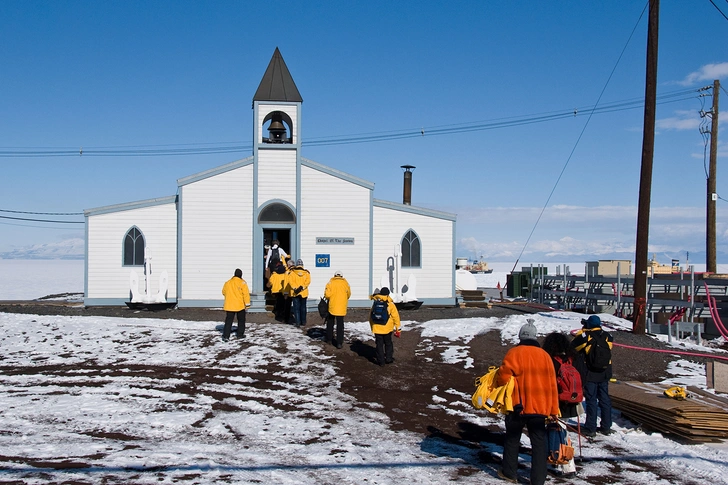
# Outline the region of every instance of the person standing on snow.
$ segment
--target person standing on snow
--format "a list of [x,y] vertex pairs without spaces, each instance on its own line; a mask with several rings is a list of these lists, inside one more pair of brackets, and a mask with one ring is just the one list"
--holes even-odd
[[306,326],[307,306],[307,299],[309,292],[308,288],[311,282],[310,272],[304,268],[304,264],[302,260],[298,259],[295,265],[288,275],[286,282],[290,289],[290,294],[292,298],[292,308],[293,322],[298,327]]
[[284,307],[285,303],[284,288],[285,276],[286,270],[282,262],[279,260],[272,270],[272,273],[268,281],[270,292],[274,300],[274,306],[273,311],[275,318],[275,320],[280,322],[284,321]]
[[[585,436],[594,437],[597,431],[603,434],[607,435],[612,433],[611,400],[608,393],[608,385],[612,375],[611,352],[613,341],[612,335],[602,329],[600,318],[596,315],[592,315],[587,319],[582,319],[583,328],[576,333],[571,343],[572,348],[576,351],[579,356],[577,368],[581,374],[586,406],[586,421],[582,431]],[[590,363],[589,353],[596,353],[594,345],[597,339],[606,340],[608,363],[602,367],[598,367]],[[600,426],[597,430],[597,411],[599,411]]]
[[[347,313],[348,301],[351,295],[351,291],[349,283],[343,276],[342,271],[336,271],[325,287],[324,297],[328,302],[328,314],[326,320],[326,341],[331,343],[338,349],[342,348],[344,336],[344,317]],[[334,339],[334,323],[336,323],[336,339]]]
[[387,319],[385,324],[379,324],[374,322],[370,313],[370,325],[375,337],[377,362],[379,366],[394,363],[392,335],[400,336],[400,317],[397,309],[393,301],[390,296],[390,290],[386,287],[382,287],[378,294],[372,295],[371,299],[383,301],[387,303]]
[[558,391],[555,372],[551,357],[540,346],[537,340],[537,329],[530,321],[522,326],[519,332],[519,344],[507,352],[497,373],[496,386],[506,385],[512,376],[515,380],[513,395],[514,410],[505,416],[505,436],[503,450],[502,468],[498,470],[498,476],[516,484],[520,442],[523,428],[527,427],[532,450],[531,459],[530,484],[535,485],[543,485],[546,478],[548,450],[546,435],[546,419],[559,416]]
[[242,273],[241,269],[236,269],[232,278],[225,283],[222,289],[222,293],[224,297],[224,304],[223,309],[226,313],[222,339],[227,342],[231,333],[233,320],[237,314],[238,325],[236,333],[237,338],[241,339],[244,338],[246,316],[245,311],[250,305],[250,296],[247,283],[242,278]]

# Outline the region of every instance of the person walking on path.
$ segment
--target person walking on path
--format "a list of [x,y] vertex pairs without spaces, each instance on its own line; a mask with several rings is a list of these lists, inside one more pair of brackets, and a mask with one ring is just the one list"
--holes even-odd
[[[562,418],[577,418],[577,423],[581,414],[583,414],[583,407],[581,401],[582,396],[580,394],[583,388],[580,379],[574,379],[573,385],[575,389],[578,389],[579,393],[574,393],[573,397],[568,401],[562,400],[562,393],[563,389],[558,385],[559,378],[559,374],[564,365],[564,375],[570,375],[569,370],[572,371],[575,377],[579,376],[574,363],[576,359],[576,355],[570,345],[570,339],[566,334],[559,332],[552,332],[545,337],[542,348],[551,356],[557,378],[557,387],[559,391],[559,407]],[[568,477],[574,476],[576,471],[575,461],[572,457],[567,464],[558,464],[550,465],[557,476]],[[567,387],[566,392],[570,390]]]
[[505,432],[502,467],[498,472],[498,476],[516,484],[519,451],[521,436],[524,426],[527,428],[532,450],[531,457],[530,484],[535,485],[543,485],[546,478],[548,450],[546,438],[546,419],[559,416],[558,392],[555,372],[551,357],[541,348],[537,340],[537,330],[533,322],[527,322],[519,331],[519,344],[507,352],[497,373],[496,386],[506,385],[512,376],[515,381],[513,393],[514,410],[505,416]]
[[240,339],[244,338],[246,317],[245,312],[250,305],[250,297],[248,285],[242,278],[242,270],[236,269],[232,278],[225,283],[222,289],[222,293],[224,297],[224,302],[223,309],[226,313],[222,337],[223,341],[228,341],[231,333],[233,320],[237,314],[238,325],[236,335]]
[[274,306],[273,311],[276,321],[284,321],[284,307],[285,303],[284,288],[285,276],[286,270],[284,264],[279,260],[273,269],[273,271],[268,281],[270,292],[274,300]]
[[282,285],[282,289],[281,293],[284,298],[282,320],[283,323],[290,324],[294,323],[293,321],[292,308],[293,292],[290,284],[290,279],[295,263],[291,260],[286,261],[286,268]]
[[272,241],[272,245],[267,251],[265,259],[265,268],[270,268],[272,274],[273,269],[279,260],[285,264],[286,257],[288,259],[288,254],[280,247],[280,243],[277,239]]
[[[377,364],[383,366],[394,362],[392,334],[399,337],[401,324],[399,313],[393,301],[390,296],[390,290],[386,287],[382,287],[378,294],[372,295],[371,299],[374,300],[373,310],[370,314],[370,326],[375,336]],[[387,305],[387,311],[386,322],[382,324],[374,322],[374,308],[378,301],[384,301]]]
[[[597,432],[607,435],[612,433],[611,400],[608,391],[609,382],[612,377],[611,350],[613,342],[613,336],[601,328],[602,323],[598,315],[591,315],[586,319],[582,319],[582,329],[575,333],[571,346],[579,355],[577,368],[581,374],[586,406],[586,421],[581,433],[593,438]],[[600,419],[600,426],[597,430],[597,420],[598,414]]]
[[298,328],[306,325],[308,289],[311,282],[310,272],[304,268],[304,264],[302,260],[298,259],[295,266],[290,272],[288,276],[287,283],[290,288],[290,294],[292,298],[292,308],[293,322]]
[[[347,313],[348,301],[351,295],[351,291],[349,283],[343,276],[342,271],[336,271],[325,287],[324,297],[328,302],[328,314],[326,318],[326,341],[331,343],[338,349],[342,348],[344,336],[344,317]],[[334,323],[336,323],[336,339],[334,339]]]

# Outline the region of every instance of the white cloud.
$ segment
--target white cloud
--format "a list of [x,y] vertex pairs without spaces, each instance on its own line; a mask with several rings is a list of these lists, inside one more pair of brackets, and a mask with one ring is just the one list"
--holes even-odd
[[718,63],[704,65],[697,71],[690,73],[684,80],[679,82],[678,84],[687,86],[692,85],[698,82],[707,81],[712,81],[714,80],[728,77],[728,62],[724,62]]
[[[460,256],[481,256],[492,261],[514,259],[522,254],[533,258],[578,256],[607,258],[634,254],[636,241],[636,221],[637,209],[633,206],[603,206],[593,207],[558,205],[547,208],[535,229],[530,233],[542,209],[533,207],[521,207],[471,208],[458,212],[458,251]],[[701,207],[653,207],[650,212],[649,251],[666,253],[699,252],[705,250],[705,209]],[[728,233],[720,222],[717,230],[719,250],[728,243]]]

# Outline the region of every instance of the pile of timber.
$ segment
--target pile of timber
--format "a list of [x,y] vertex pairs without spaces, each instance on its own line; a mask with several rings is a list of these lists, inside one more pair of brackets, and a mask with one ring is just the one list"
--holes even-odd
[[666,434],[674,435],[690,442],[715,442],[728,438],[728,399],[717,396],[693,387],[686,387],[688,398],[684,400],[678,400],[665,396],[664,391],[669,387],[664,385],[636,382],[610,383],[609,392],[613,407],[621,411],[624,416],[648,429]]
[[460,305],[462,307],[470,307],[491,308],[492,306],[486,299],[483,290],[460,290],[460,293],[462,301]]

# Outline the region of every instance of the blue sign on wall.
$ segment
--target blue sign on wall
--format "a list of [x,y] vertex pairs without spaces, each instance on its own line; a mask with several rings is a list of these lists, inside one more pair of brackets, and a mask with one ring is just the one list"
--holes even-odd
[[316,262],[315,266],[318,267],[330,267],[330,254],[316,254]]

